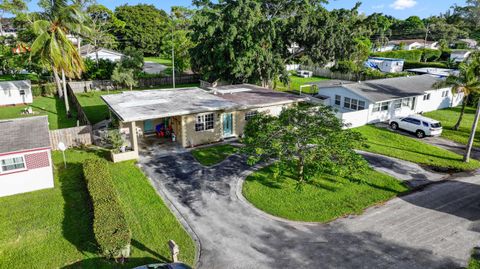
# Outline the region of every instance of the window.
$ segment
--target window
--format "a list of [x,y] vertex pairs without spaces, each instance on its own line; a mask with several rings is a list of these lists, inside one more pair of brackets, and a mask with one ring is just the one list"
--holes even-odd
[[24,158],[22,157],[14,157],[16,158],[5,159],[1,161],[1,165],[3,173],[4,172],[14,170],[21,169],[25,168]]
[[337,95],[335,95],[335,105],[340,106],[341,104],[341,96]]
[[402,106],[405,107],[411,107],[412,105],[412,99],[410,98],[403,98],[402,101]]
[[374,104],[373,112],[385,111],[388,110],[390,102],[381,102],[383,103],[378,103]]
[[394,109],[400,109],[402,106],[402,100],[395,100],[394,103]]
[[198,115],[197,118],[195,126],[195,131],[201,131],[210,130],[214,128],[214,114],[212,113],[213,114]]
[[249,111],[245,113],[245,121],[248,121],[258,114],[258,112],[256,111]]
[[423,126],[425,127],[429,127],[429,124],[426,122],[422,122]]
[[424,94],[423,100],[425,101],[426,100],[430,100],[430,94],[426,94],[425,96]]
[[410,118],[406,118],[402,120],[402,121],[417,125],[421,125],[421,121],[417,119]]
[[383,102],[381,108],[382,111],[385,111],[389,109],[389,106],[390,102]]
[[448,97],[448,91],[443,91],[442,93],[442,97]]
[[358,101],[358,110],[364,110],[365,108],[365,101]]
[[20,90],[20,95],[25,95],[25,90]]
[[351,107],[349,107],[353,110],[357,110],[358,106],[358,100],[356,99],[351,99]]
[[351,104],[351,99],[346,97],[344,99],[344,108],[350,108]]

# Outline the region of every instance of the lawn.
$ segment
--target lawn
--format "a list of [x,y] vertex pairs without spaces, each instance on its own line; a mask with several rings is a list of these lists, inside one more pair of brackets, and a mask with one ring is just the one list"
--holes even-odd
[[224,160],[229,156],[237,152],[238,148],[228,144],[218,145],[192,150],[192,154],[198,162],[199,162],[203,165],[207,166],[211,166],[219,163]]
[[467,269],[480,269],[480,257],[478,255],[472,254],[472,256],[469,262]]
[[[299,77],[295,75],[292,75],[288,78],[290,78],[290,88],[286,85],[282,83],[278,83],[276,89],[282,91],[287,91],[289,90],[298,92],[300,90],[300,86],[308,83],[321,81],[328,80],[327,78],[317,77],[305,78]],[[313,94],[318,92],[315,91],[310,87],[306,88],[302,88],[302,92],[306,93],[310,93]]]
[[273,179],[272,167],[268,166],[254,173],[247,178],[243,186],[243,194],[245,198],[258,208],[270,214],[291,220],[315,222],[327,222],[349,214],[361,214],[366,208],[388,200],[409,190],[404,184],[393,177],[371,170],[350,179],[324,174],[317,176],[311,183],[306,183],[301,190],[296,190],[296,181],[292,177],[292,173],[288,172],[281,178],[277,180]]
[[[425,113],[425,116],[438,120],[443,124],[443,130],[442,137],[461,143],[466,145],[468,141],[475,114],[475,108],[470,107],[466,107],[466,111],[459,130],[458,131],[452,130],[457,121],[460,113],[461,107],[456,107],[454,108],[449,108]],[[480,148],[480,128],[478,128],[476,134],[475,142],[474,146]]]
[[168,67],[171,67],[172,65],[172,61],[173,60],[159,57],[144,57],[144,61],[154,62],[160,64],[164,65]]
[[142,264],[169,260],[167,241],[173,239],[180,247],[180,259],[191,265],[194,261],[194,243],[153,189],[147,179],[132,161],[110,165],[116,189],[126,213],[127,220],[132,231],[132,257],[122,266],[106,261],[97,254],[91,226],[92,221],[89,206],[89,199],[82,176],[82,163],[86,158],[101,158],[102,152],[70,150],[66,152],[67,168],[63,168],[61,153],[54,152],[53,157],[55,165],[55,188],[0,198],[0,268],[33,268],[130,268]]
[[[68,119],[66,115],[65,104],[63,100],[56,97],[34,97],[33,103],[29,105],[25,105],[9,106],[0,107],[0,119],[7,119],[25,117],[31,116],[48,115],[49,125],[50,130],[73,127],[77,124],[76,112],[74,108],[75,107],[71,107],[72,117]],[[34,114],[32,115],[25,115],[21,113],[28,106],[32,107]]]
[[361,133],[367,139],[366,146],[361,148],[363,150],[397,158],[435,168],[447,169],[457,171],[472,170],[480,167],[480,162],[473,160],[469,163],[465,163],[462,161],[463,157],[455,153],[432,145],[427,144],[418,139],[402,135],[384,128],[379,128],[371,125],[367,125],[354,129]]
[[[114,94],[120,93],[127,90],[119,90],[117,91],[97,91],[85,93],[80,93],[76,94],[77,98],[88,118],[91,123],[94,124],[106,119],[109,118],[109,111],[107,106],[104,102],[100,97],[101,95]],[[200,85],[197,83],[195,84],[180,84],[175,87],[179,88],[193,87],[197,87]],[[171,89],[171,85],[166,85],[153,88],[139,89],[134,89],[137,90],[162,89]]]

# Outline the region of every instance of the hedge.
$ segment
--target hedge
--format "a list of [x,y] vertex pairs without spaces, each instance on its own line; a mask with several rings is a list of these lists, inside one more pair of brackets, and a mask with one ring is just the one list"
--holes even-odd
[[393,51],[379,52],[372,54],[372,56],[377,57],[396,58],[403,59],[407,61],[414,61],[419,62],[421,59],[423,54],[423,50],[396,50],[398,51]]
[[56,92],[56,87],[55,83],[45,83],[43,84],[38,84],[32,85],[32,95],[35,96],[53,96]]
[[130,253],[131,232],[127,223],[125,215],[121,206],[110,174],[107,161],[102,159],[89,159],[84,162],[83,167],[84,177],[93,207],[93,229],[96,240],[102,254],[109,258],[129,257]]
[[408,69],[421,68],[427,67],[436,68],[448,68],[447,64],[442,62],[418,62],[406,61],[404,64],[404,70]]

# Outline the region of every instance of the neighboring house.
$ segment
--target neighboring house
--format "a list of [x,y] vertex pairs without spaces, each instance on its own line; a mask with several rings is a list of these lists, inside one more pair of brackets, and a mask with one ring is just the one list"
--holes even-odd
[[0,120],[0,197],[10,195],[54,187],[53,170],[53,166],[51,156],[51,147],[49,135],[48,120],[47,116],[32,117],[6,120]]
[[470,55],[472,52],[473,51],[465,50],[452,50],[450,57],[450,59],[458,63],[461,62],[465,61]]
[[459,41],[464,43],[468,45],[466,46],[471,49],[476,49],[478,44],[478,42],[476,40],[472,39],[460,39]]
[[23,104],[29,104],[33,102],[32,90],[31,89],[31,84],[29,80],[23,80],[19,81],[8,81],[0,82],[0,106],[12,105]]
[[451,75],[459,75],[459,71],[454,69],[437,68],[429,67],[424,67],[422,68],[416,68],[405,70],[407,71],[414,74],[421,75],[428,74],[440,77],[447,77]]
[[403,70],[404,64],[404,60],[402,59],[389,58],[377,57],[370,57],[365,64],[367,67],[379,70],[380,71],[386,73],[395,73],[402,72]]
[[221,141],[228,138],[242,137],[246,122],[257,113],[264,112],[278,116],[283,108],[306,100],[306,98],[296,95],[271,90],[248,84],[243,84],[207,88],[209,89],[194,88],[163,90],[129,91],[121,94],[103,95],[102,98],[119,121],[121,133],[129,133],[129,140],[132,149],[129,158],[138,158],[138,142],[136,137],[140,134],[147,135],[155,132],[159,125],[170,126],[176,138],[176,142],[183,147],[192,147]]
[[324,104],[334,107],[337,111],[337,116],[352,127],[356,127],[371,123],[387,121],[394,116],[405,116],[417,113],[421,113],[459,105],[463,99],[463,95],[452,95],[451,88],[436,89],[433,86],[440,78],[430,75],[423,75],[419,76],[404,77],[384,79],[353,83],[345,83],[335,86],[326,86],[316,85],[319,88],[318,97],[323,100]]
[[[379,47],[374,50],[377,52],[382,52],[396,50],[396,49],[411,50],[423,48],[432,49],[438,49],[439,47],[439,43],[434,41],[427,41],[420,39],[411,39],[409,40],[393,40],[389,41],[386,45]],[[403,47],[400,46],[403,45]]]
[[96,60],[98,55],[98,59],[102,59],[109,60],[113,62],[116,61],[120,61],[123,56],[124,56],[122,53],[107,49],[99,47],[100,48],[95,48],[92,44],[88,44],[83,46],[80,48],[80,53],[83,58],[89,58],[95,60]]

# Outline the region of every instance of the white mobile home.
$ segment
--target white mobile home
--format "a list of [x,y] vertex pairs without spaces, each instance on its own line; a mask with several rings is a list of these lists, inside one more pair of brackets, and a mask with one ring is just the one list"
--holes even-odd
[[470,55],[472,52],[468,50],[455,50],[451,52],[450,59],[458,63],[461,62],[465,61]]
[[14,105],[21,104],[29,104],[33,102],[33,97],[31,88],[31,84],[29,80],[24,80],[20,81],[10,81],[0,82],[0,106]]
[[86,45],[85,45],[80,48],[80,53],[83,59],[84,58],[94,59],[92,60],[99,59],[109,60],[113,62],[118,61],[120,61],[123,56],[123,54],[122,53],[100,47],[96,48],[90,44]]
[[430,75],[423,75],[419,76],[405,77],[375,80],[355,83],[344,83],[334,86],[326,86],[316,85],[319,89],[318,96],[323,99],[325,104],[334,107],[337,111],[337,116],[351,127],[356,127],[371,123],[387,121],[394,116],[405,116],[417,113],[421,113],[459,105],[462,102],[463,94],[453,95],[450,88],[437,89],[433,86],[440,78]]
[[403,70],[404,64],[404,60],[402,59],[391,58],[375,57],[370,57],[365,64],[367,67],[379,70],[380,71],[386,73],[395,73],[402,72]]

